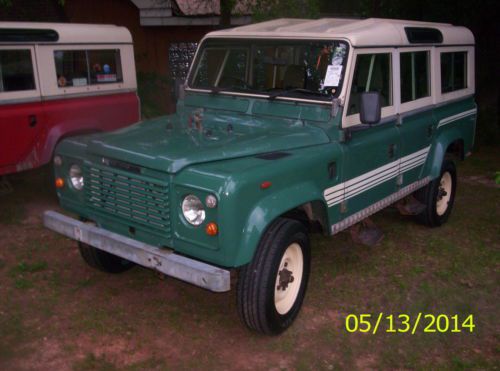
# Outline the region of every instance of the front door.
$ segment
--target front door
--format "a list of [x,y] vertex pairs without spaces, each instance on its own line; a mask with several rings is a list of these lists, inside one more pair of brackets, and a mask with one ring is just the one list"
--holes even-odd
[[33,56],[33,48],[28,46],[17,47],[13,46],[1,46],[0,51],[0,167],[16,164],[28,156],[39,132],[41,116],[41,106],[39,90],[36,77],[36,69]]
[[[344,125],[350,133],[350,138],[344,144],[345,160],[343,166],[344,183],[343,214],[344,218],[366,209],[378,201],[396,192],[396,181],[399,169],[400,137],[396,119],[393,95],[394,81],[392,74],[393,68],[393,49],[388,49],[362,50],[355,54],[355,67],[352,73],[349,97],[345,106]],[[380,123],[370,126],[360,123],[359,114],[359,97],[362,92],[379,92],[382,104],[382,118]]]

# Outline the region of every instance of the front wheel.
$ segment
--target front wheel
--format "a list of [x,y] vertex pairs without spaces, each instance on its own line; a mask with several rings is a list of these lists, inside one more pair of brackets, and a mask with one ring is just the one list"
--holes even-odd
[[416,192],[415,197],[421,202],[426,205],[426,209],[421,214],[417,215],[417,220],[426,225],[432,227],[436,227],[445,223],[448,219],[453,206],[457,185],[457,177],[455,165],[451,160],[445,160],[442,165],[440,176],[432,181],[427,186]]
[[306,228],[299,222],[291,219],[279,218],[269,227],[262,238],[252,261],[241,269],[237,286],[238,310],[243,322],[251,329],[266,334],[279,334],[288,328],[293,322],[299,313],[306,291],[310,268],[310,252],[309,241]]

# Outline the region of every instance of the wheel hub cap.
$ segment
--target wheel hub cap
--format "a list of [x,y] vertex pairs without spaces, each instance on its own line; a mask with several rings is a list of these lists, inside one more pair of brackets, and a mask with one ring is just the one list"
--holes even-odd
[[274,302],[276,310],[279,314],[283,315],[289,312],[295,303],[297,299],[302,280],[304,265],[302,250],[298,243],[293,243],[288,246],[283,255],[276,274],[276,278],[274,294]]
[[281,290],[285,291],[288,287],[289,283],[291,283],[294,281],[293,272],[288,270],[286,267],[289,264],[285,263],[285,268],[279,271],[278,276],[279,274],[279,285],[277,286],[277,290]]
[[451,197],[452,185],[453,181],[450,172],[445,172],[441,177],[437,195],[436,204],[436,213],[440,216],[446,213]]

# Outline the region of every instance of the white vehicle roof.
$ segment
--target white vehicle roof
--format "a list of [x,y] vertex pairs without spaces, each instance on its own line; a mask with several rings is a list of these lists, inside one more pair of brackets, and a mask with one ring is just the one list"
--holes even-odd
[[209,33],[206,37],[271,38],[320,39],[346,39],[355,47],[378,46],[397,46],[423,44],[435,44],[433,43],[409,43],[405,28],[418,28],[439,30],[443,36],[440,45],[474,45],[474,37],[471,31],[467,28],[444,23],[423,22],[375,18],[361,19],[333,18],[324,18],[316,20],[304,19],[288,19],[284,18]]
[[81,44],[99,44],[108,43],[121,44],[125,43],[132,44],[132,36],[127,28],[113,25],[106,25],[63,23],[47,23],[25,22],[0,22],[0,43],[34,43]]

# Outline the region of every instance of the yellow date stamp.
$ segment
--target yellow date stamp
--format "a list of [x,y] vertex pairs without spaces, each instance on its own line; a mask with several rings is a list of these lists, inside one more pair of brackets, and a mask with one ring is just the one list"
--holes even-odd
[[449,314],[425,314],[420,312],[412,316],[407,314],[385,314],[381,312],[377,314],[350,314],[345,317],[345,328],[347,332],[352,333],[358,332],[375,334],[380,331],[388,333],[408,333],[413,335],[419,331],[426,333],[457,333],[466,332],[473,333],[476,326],[474,323],[474,316],[470,314],[466,316],[460,316],[457,314],[447,315]]

